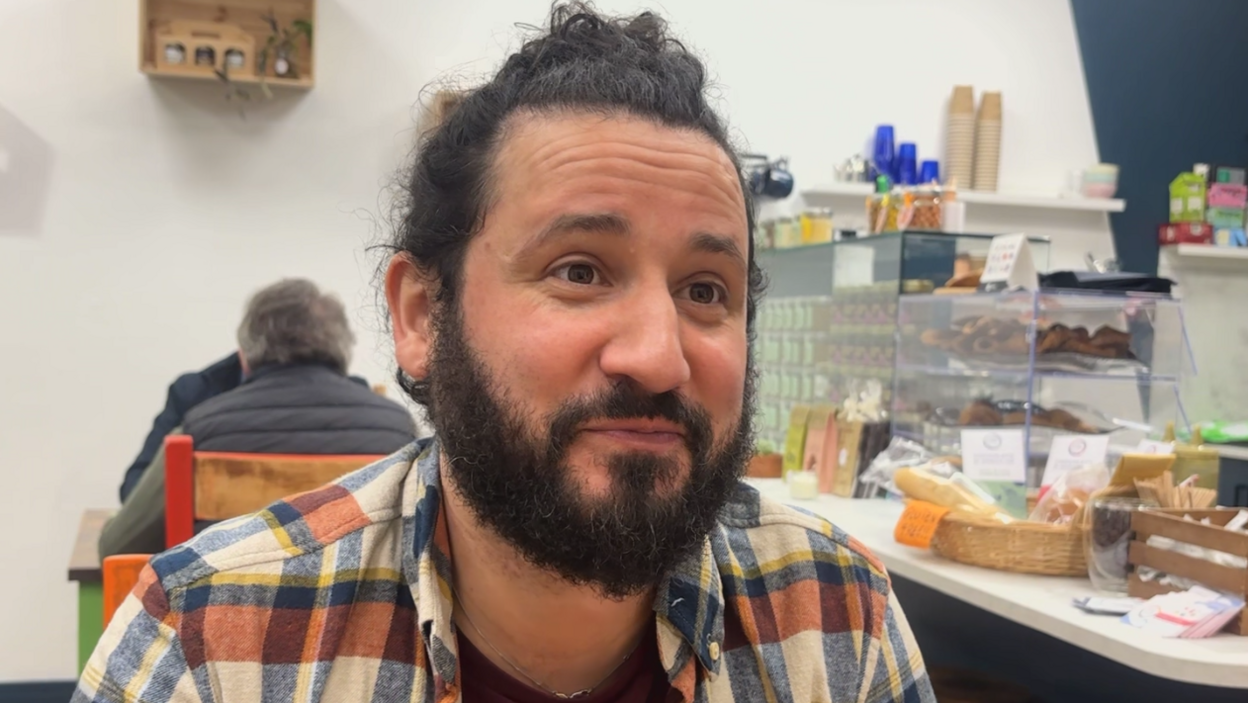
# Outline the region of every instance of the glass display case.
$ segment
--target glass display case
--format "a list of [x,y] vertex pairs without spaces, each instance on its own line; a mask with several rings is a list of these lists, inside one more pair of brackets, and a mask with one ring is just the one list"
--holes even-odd
[[914,439],[937,453],[959,455],[963,429],[1016,428],[1024,431],[1028,487],[1039,487],[1052,438],[1058,434],[1107,435],[1119,451],[1135,447],[1141,439],[1160,436],[1169,422],[1186,427],[1177,385],[1191,363],[1179,303],[1167,296],[1144,294],[1111,294],[1052,292],[959,295],[903,295],[898,302],[898,337],[892,406],[893,435]]
[[[770,282],[756,322],[755,354],[760,372],[758,436],[782,446],[790,412],[796,404],[838,404],[871,379],[880,382],[887,403],[893,387],[897,301],[901,294],[936,290],[956,275],[982,267],[993,235],[902,232],[782,249],[759,250],[758,260]],[[1043,238],[1031,238],[1032,255],[1039,271],[1048,271],[1049,241]]]

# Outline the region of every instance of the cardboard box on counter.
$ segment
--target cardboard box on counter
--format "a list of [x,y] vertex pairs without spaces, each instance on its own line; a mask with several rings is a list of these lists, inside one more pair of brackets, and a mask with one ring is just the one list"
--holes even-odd
[[782,468],[783,475],[786,479],[790,472],[802,470],[805,453],[805,447],[808,419],[811,412],[811,407],[807,405],[797,405],[791,410],[788,429],[786,435]]
[[1229,208],[1243,210],[1248,204],[1248,186],[1239,184],[1225,183],[1216,183],[1209,186],[1207,200],[1208,206],[1214,208]]
[[1248,247],[1248,237],[1244,228],[1219,228],[1214,230],[1214,236],[1213,240],[1215,245],[1225,247]]
[[1245,178],[1246,173],[1244,168],[1236,167],[1219,166],[1214,170],[1216,182],[1243,185],[1247,182]]
[[836,408],[830,405],[814,405],[808,415],[805,444],[804,443],[802,470],[814,472],[818,480],[830,471],[822,464],[825,457],[825,445],[829,438],[829,424],[833,429],[832,434],[835,435],[835,422]]
[[1188,172],[1180,174],[1171,183],[1169,188],[1170,196],[1170,219],[1171,223],[1186,222],[1200,222],[1204,220],[1206,203],[1207,183],[1205,178],[1195,173]]
[[1182,244],[1212,244],[1214,229],[1211,225],[1201,222],[1180,222],[1160,225],[1158,233],[1158,240],[1160,245],[1164,246]]
[[1216,228],[1240,228],[1244,227],[1245,219],[1245,211],[1241,208],[1230,208],[1210,207],[1207,211],[1205,221]]

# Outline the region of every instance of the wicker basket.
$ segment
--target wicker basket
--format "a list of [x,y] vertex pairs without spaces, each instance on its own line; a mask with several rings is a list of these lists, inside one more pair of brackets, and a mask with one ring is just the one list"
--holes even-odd
[[972,565],[1013,572],[1060,576],[1087,576],[1087,568],[1083,542],[1083,527],[1078,524],[1064,525],[1022,521],[1006,524],[962,514],[949,513],[939,522],[932,544],[933,550],[945,558]]

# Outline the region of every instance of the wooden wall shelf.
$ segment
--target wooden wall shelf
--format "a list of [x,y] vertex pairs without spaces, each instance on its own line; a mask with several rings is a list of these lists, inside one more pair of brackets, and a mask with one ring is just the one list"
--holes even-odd
[[[263,81],[270,86],[310,89],[315,85],[314,47],[316,39],[315,0],[140,0],[140,22],[139,33],[140,51],[139,70],[151,77],[187,79],[220,82],[209,65],[195,65],[195,47],[185,47],[186,65],[167,66],[158,53],[165,50],[155,40],[156,32],[175,23],[198,23],[238,29],[254,38],[254,50],[245,57],[246,69],[230,73],[231,81],[242,85],[256,85]],[[274,58],[270,57],[263,77],[256,75],[256,61],[273,31],[265,18],[271,11],[281,28],[288,28],[295,20],[306,20],[313,25],[312,45],[303,36],[297,39],[290,63],[293,68],[293,77],[278,76],[274,71]],[[216,65],[221,66],[223,57],[217,56]]]
[[[143,65],[140,70],[149,77],[160,78],[188,79],[195,81],[206,81],[219,82],[219,78],[211,74],[201,74],[171,71],[165,71],[153,65]],[[288,79],[269,76],[263,80],[269,87],[280,87],[307,90],[313,88],[315,84],[312,77],[302,77],[295,79]],[[245,86],[255,86],[260,84],[261,80],[257,77],[247,76],[249,77],[231,76],[231,82]]]

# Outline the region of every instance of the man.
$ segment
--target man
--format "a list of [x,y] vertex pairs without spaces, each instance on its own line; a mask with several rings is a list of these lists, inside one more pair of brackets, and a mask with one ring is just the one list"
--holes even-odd
[[723,125],[706,104],[704,70],[652,14],[611,21],[578,4],[556,7],[548,32],[527,42],[485,86],[470,92],[420,146],[409,186],[410,202],[384,282],[402,383],[428,409],[437,440],[420,442],[323,490],[217,528],[155,560],[117,615],[83,675],[76,700],[279,701],[689,701],[933,702],[930,683],[882,566],[856,543],[822,520],[765,501],[738,480],[750,453],[753,371],[749,356],[750,325],[763,282],[751,248],[751,213]]
[[[190,408],[177,432],[192,436],[196,449],[208,451],[311,454],[390,454],[414,439],[414,420],[405,409],[346,376],[354,339],[341,303],[306,280],[292,279],[279,282],[254,294],[238,329],[239,361],[243,384]],[[155,553],[165,550],[164,513],[164,452],[161,444],[121,509],[104,527],[99,544],[100,556],[124,553]]]
[[[190,409],[209,399],[238,387],[244,379],[243,362],[236,350],[224,358],[199,371],[182,374],[168,387],[166,405],[154,420],[138,455],[125,472],[119,491],[121,501],[125,502],[162,446],[166,436],[182,425],[183,419]],[[357,383],[367,385],[366,379],[355,376],[350,376]]]
[[122,503],[128,498],[163,444],[164,438],[181,425],[186,412],[197,405],[211,398],[234,389],[241,383],[243,375],[241,359],[236,351],[200,371],[181,374],[168,388],[166,405],[156,417],[138,455],[126,471],[119,492]]

